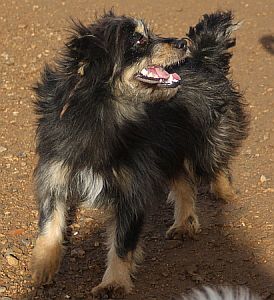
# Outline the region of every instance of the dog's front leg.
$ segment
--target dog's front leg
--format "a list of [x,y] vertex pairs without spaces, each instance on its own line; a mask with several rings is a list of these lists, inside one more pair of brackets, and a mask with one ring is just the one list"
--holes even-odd
[[108,229],[108,239],[109,249],[107,263],[107,267],[101,283],[92,290],[93,297],[101,299],[112,298],[123,298],[125,294],[127,294],[131,292],[133,285],[131,278],[131,276],[134,271],[136,263],[141,260],[141,248],[138,244],[139,236],[142,228],[144,217],[144,211],[140,208],[132,207],[133,204],[130,200],[126,202],[124,198],[120,203],[117,204],[113,210],[113,214],[111,224]]
[[54,275],[58,270],[62,258],[63,250],[63,234],[66,226],[65,217],[67,208],[66,207],[67,186],[68,168],[61,162],[53,161],[55,162],[41,162],[39,163],[35,173],[35,179],[39,208],[39,233],[32,255],[32,261],[31,265],[33,281],[37,284],[42,284],[49,283],[52,279]]

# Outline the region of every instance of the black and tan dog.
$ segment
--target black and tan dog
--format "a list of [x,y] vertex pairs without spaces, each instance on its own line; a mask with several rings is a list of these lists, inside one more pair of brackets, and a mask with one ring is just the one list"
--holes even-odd
[[66,49],[55,67],[46,67],[36,89],[37,94],[36,109],[38,115],[37,146],[39,160],[35,173],[35,179],[39,209],[39,235],[33,252],[32,265],[33,278],[38,283],[45,283],[51,280],[59,266],[63,249],[62,245],[68,199],[77,198],[81,201],[88,201],[95,207],[104,208],[111,216],[111,224],[108,229],[109,235],[109,251],[106,271],[100,284],[92,290],[94,297],[115,297],[131,291],[133,286],[131,276],[140,257],[141,251],[138,243],[147,207],[159,199],[166,189],[170,189],[169,198],[175,205],[175,222],[166,235],[173,240],[186,234],[191,236],[199,231],[199,223],[195,210],[196,186],[202,181],[209,183],[217,197],[228,198],[233,197],[229,176],[229,164],[246,135],[247,121],[241,97],[227,76],[231,54],[227,50],[236,43],[229,36],[237,25],[233,23],[231,12],[207,15],[193,28],[189,31],[187,39],[163,38],[152,33],[142,21],[122,16],[115,16],[111,11],[88,27],[81,24],[75,25],[75,33],[66,45]]

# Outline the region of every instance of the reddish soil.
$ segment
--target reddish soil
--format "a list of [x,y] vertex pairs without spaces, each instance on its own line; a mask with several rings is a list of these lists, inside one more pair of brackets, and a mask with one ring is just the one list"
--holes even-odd
[[202,14],[219,9],[233,9],[237,19],[246,21],[236,34],[237,42],[232,63],[232,76],[245,93],[252,119],[250,135],[234,164],[233,173],[238,196],[232,203],[214,201],[204,194],[199,195],[198,209],[203,229],[196,240],[176,241],[166,241],[163,235],[172,221],[172,209],[164,203],[150,213],[144,235],[145,259],[136,277],[134,293],[127,299],[168,299],[201,284],[221,284],[244,285],[261,294],[264,299],[274,299],[274,106],[274,0],[254,1],[229,0],[217,1],[193,1],[189,0],[170,2],[161,0],[117,1],[82,0],[76,1],[32,0],[1,0],[0,7],[1,42],[0,49],[1,74],[0,81],[0,246],[0,299],[90,299],[91,288],[100,282],[104,269],[106,251],[104,245],[104,229],[100,220],[100,213],[83,209],[77,213],[76,223],[70,225],[71,236],[60,272],[52,285],[35,289],[30,282],[29,262],[37,228],[37,210],[32,188],[32,174],[36,159],[34,151],[35,141],[35,117],[32,110],[33,93],[31,87],[37,79],[44,63],[53,59],[67,34],[66,29],[70,15],[91,23],[96,11],[100,12],[113,6],[116,12],[145,18],[156,31],[168,36],[183,36],[190,25],[194,25]]

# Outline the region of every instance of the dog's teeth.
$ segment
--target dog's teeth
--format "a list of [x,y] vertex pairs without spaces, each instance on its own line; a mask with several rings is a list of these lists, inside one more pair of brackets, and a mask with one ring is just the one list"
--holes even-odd
[[151,78],[158,78],[154,73],[150,72],[149,72],[147,76]]
[[148,73],[147,69],[143,68],[145,69],[142,69],[141,74],[145,76],[149,75],[148,74]]

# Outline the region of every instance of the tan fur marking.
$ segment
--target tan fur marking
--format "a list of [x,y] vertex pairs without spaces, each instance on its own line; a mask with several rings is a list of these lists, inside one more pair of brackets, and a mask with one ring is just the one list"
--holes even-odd
[[33,250],[31,267],[32,271],[32,278],[37,284],[48,283],[51,281],[55,273],[58,271],[63,252],[63,248],[62,244],[63,240],[63,232],[65,225],[65,208],[63,204],[57,203],[52,219],[48,221],[43,231],[37,239],[35,247]]
[[54,275],[58,270],[62,256],[63,250],[62,244],[58,243],[49,245],[46,236],[41,236],[36,240],[36,245],[33,251],[31,264],[32,276],[33,281],[38,285],[43,284],[49,283],[52,279]]
[[177,62],[183,59],[184,55],[183,54],[183,50],[174,48],[171,44],[165,43],[161,43],[156,45],[153,49],[152,60],[152,65],[162,65],[164,66],[172,64]]
[[63,108],[60,114],[60,119],[61,119],[68,108],[69,104],[67,102],[63,107]]
[[141,20],[136,20],[137,24],[136,29],[135,27],[135,32],[137,32],[141,34],[146,37],[147,37],[146,31],[143,23]]
[[190,185],[185,179],[181,177],[175,181],[173,183],[168,199],[169,202],[174,202],[175,207],[174,214],[174,223],[169,229],[166,234],[167,238],[172,239],[181,239],[186,234],[192,237],[198,232],[200,227],[197,215],[196,216],[195,205],[196,193],[195,188]]
[[134,252],[129,252],[126,258],[123,259],[117,256],[115,246],[115,229],[116,227],[114,222],[112,222],[112,225],[108,227],[108,245],[110,249],[108,253],[107,268],[105,272],[101,283],[92,290],[92,293],[95,298],[105,297],[107,295],[112,298],[116,298],[122,297],[132,291],[133,285],[131,278],[131,274],[132,275],[136,269],[136,262],[140,262],[142,259],[142,250],[139,244]]
[[232,200],[235,198],[235,194],[233,190],[232,186],[227,176],[224,172],[222,172],[218,174],[216,179],[211,185],[211,189],[216,198],[222,199],[227,201]]

